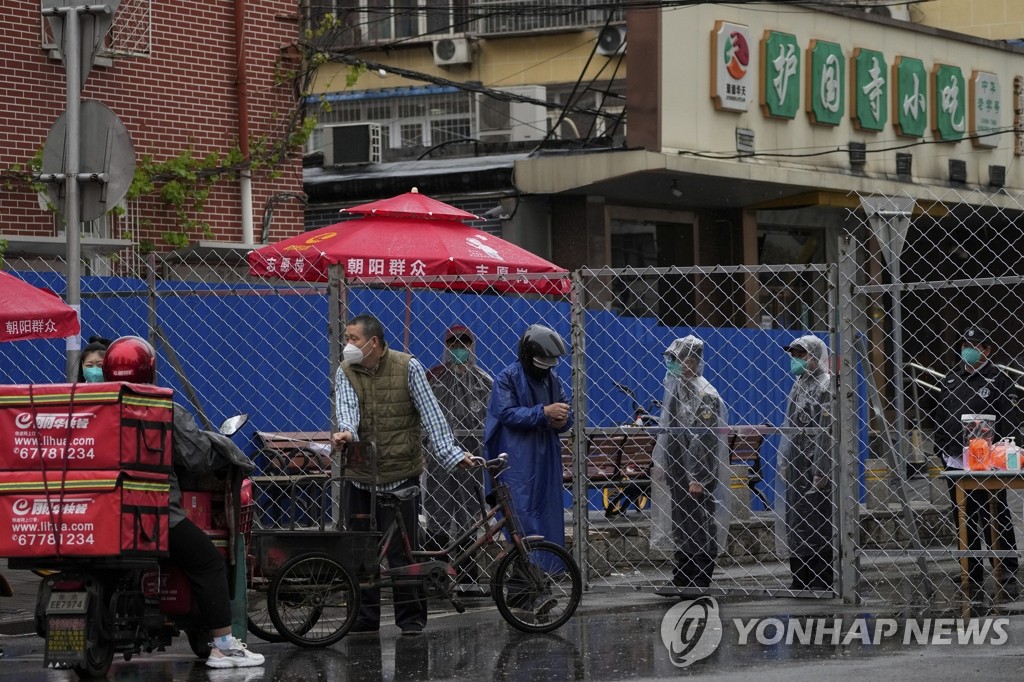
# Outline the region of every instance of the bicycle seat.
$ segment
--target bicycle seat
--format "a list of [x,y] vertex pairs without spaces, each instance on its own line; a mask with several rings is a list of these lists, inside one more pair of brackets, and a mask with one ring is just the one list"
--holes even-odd
[[393,491],[379,492],[378,495],[387,497],[391,497],[400,502],[412,499],[419,495],[420,491],[419,485],[405,488],[401,488]]

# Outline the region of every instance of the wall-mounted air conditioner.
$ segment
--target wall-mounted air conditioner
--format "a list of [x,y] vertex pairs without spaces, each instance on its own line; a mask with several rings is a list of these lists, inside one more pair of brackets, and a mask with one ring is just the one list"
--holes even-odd
[[[481,94],[478,97],[478,139],[485,142],[497,142],[541,140],[546,136],[548,128],[547,110],[545,106],[531,102],[506,101]],[[540,101],[546,101],[546,86],[528,85],[502,88],[503,91]]]
[[379,163],[381,161],[382,145],[381,125],[377,123],[361,123],[324,126],[324,166],[336,166],[350,164]]
[[432,46],[435,66],[447,66],[471,64],[473,60],[472,47],[469,40],[465,38],[446,38],[434,41]]
[[611,25],[603,28],[597,38],[597,45],[596,50],[597,54],[610,57],[624,54],[626,50],[626,25]]

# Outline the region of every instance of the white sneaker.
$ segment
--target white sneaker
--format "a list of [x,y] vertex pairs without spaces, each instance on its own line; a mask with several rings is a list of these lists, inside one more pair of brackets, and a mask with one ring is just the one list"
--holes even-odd
[[245,643],[240,642],[237,638],[233,638],[233,644],[231,648],[222,650],[214,646],[205,664],[209,667],[218,669],[254,667],[263,665],[265,660],[263,655],[249,651]]

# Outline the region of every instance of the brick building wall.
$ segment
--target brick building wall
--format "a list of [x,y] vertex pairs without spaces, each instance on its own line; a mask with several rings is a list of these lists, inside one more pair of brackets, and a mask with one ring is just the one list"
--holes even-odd
[[[295,93],[291,82],[277,83],[282,49],[294,42],[298,33],[297,0],[161,0],[152,2],[152,35],[150,56],[115,59],[111,67],[95,66],[83,86],[82,99],[96,99],[107,105],[122,119],[132,138],[138,159],[147,155],[160,162],[189,149],[200,158],[214,151],[222,155],[238,145],[239,120],[234,18],[235,2],[245,2],[244,46],[248,77],[250,138],[280,136],[282,125],[294,107]],[[65,67],[41,48],[39,2],[9,3],[0,32],[6,49],[0,59],[0,174],[29,163],[44,143],[51,125],[66,108]],[[36,194],[28,187],[0,184],[0,235],[54,235],[54,218],[40,207]],[[240,242],[240,192],[236,178],[226,177],[217,183],[202,214],[191,217],[209,223],[216,241]],[[253,174],[254,233],[259,240],[260,216],[269,197],[276,193],[302,191],[301,155],[297,154],[277,170],[276,178],[266,171]],[[162,250],[170,249],[159,235],[180,229],[173,213],[159,200],[149,196],[138,203],[139,222],[130,238],[149,240]],[[286,201],[275,208],[271,241],[302,231],[302,205]],[[193,241],[211,238],[200,233],[188,234]],[[110,237],[124,237],[117,228]]]

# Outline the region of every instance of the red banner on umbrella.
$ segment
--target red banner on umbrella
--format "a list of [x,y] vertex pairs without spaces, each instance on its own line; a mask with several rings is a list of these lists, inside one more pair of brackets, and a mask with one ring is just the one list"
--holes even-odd
[[80,330],[78,316],[75,310],[64,303],[60,297],[50,290],[37,288],[18,278],[7,273],[0,272],[0,341],[12,341],[51,338],[62,338],[78,334]]
[[[329,266],[337,264],[343,266],[347,280],[372,280],[379,282],[394,278],[396,286],[427,286],[566,294],[570,286],[566,270],[518,246],[452,219],[476,216],[414,192],[390,199],[348,209],[351,213],[364,213],[366,217],[324,227],[263,247],[248,254],[251,274],[300,281],[327,281]],[[461,275],[461,283],[431,282],[431,277]],[[554,274],[551,278],[525,277],[538,274]],[[429,212],[424,214],[413,213],[416,207]]]

